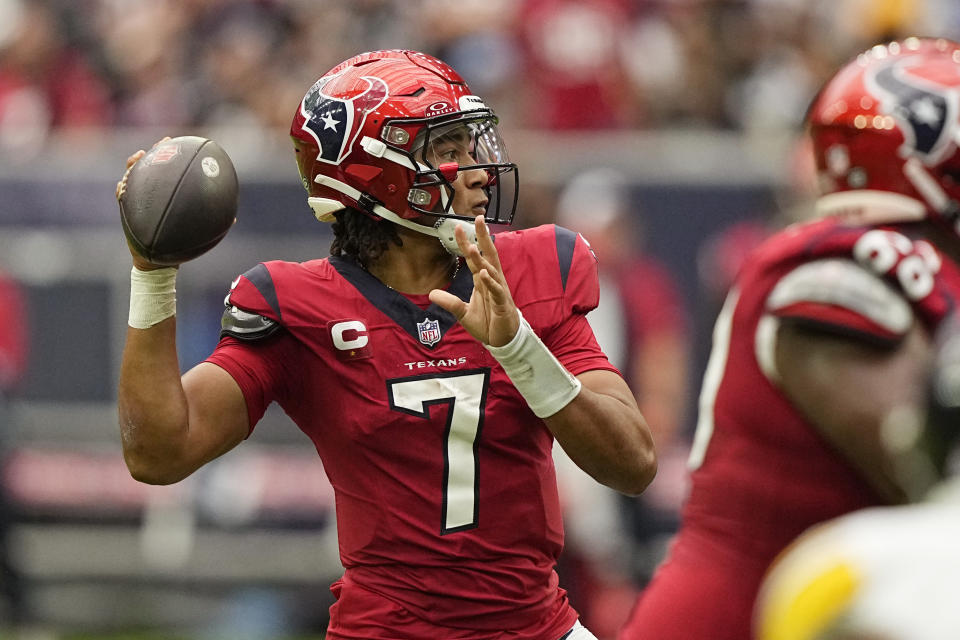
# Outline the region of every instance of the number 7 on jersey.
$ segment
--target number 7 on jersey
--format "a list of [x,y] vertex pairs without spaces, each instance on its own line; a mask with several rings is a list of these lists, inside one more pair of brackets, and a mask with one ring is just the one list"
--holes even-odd
[[449,408],[442,446],[437,447],[444,457],[444,476],[441,535],[473,528],[478,524],[478,494],[479,490],[478,455],[479,436],[482,427],[490,373],[489,369],[483,369],[387,380],[387,387],[391,409],[429,420],[429,410],[432,405],[447,404]]

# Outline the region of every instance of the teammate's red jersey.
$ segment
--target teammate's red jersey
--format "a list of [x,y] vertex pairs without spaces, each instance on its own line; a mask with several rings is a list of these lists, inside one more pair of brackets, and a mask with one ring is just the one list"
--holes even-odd
[[684,506],[682,526],[666,560],[640,598],[620,636],[624,640],[745,640],[749,638],[753,603],[762,575],[777,553],[809,526],[849,511],[880,503],[880,498],[842,456],[834,451],[777,387],[773,350],[777,323],[788,317],[830,331],[893,346],[916,319],[933,329],[953,305],[960,288],[960,276],[954,264],[942,258],[928,242],[908,240],[909,227],[850,227],[833,218],[787,228],[762,245],[745,264],[716,322],[712,352],[701,390],[698,427],[691,453],[691,492]]
[[[507,630],[515,638],[558,639],[577,620],[553,569],[564,540],[551,452],[553,435],[532,412],[493,357],[446,312],[422,296],[405,296],[380,283],[349,258],[333,257],[303,263],[272,262],[256,266],[235,281],[226,304],[276,321],[283,327],[269,338],[249,342],[225,336],[209,360],[229,371],[246,396],[251,424],[258,422],[270,401],[277,401],[315,445],[335,492],[340,553],[346,573],[332,588],[339,599],[332,608],[328,638],[492,638]],[[584,315],[598,303],[597,262],[581,237],[557,226],[496,234],[496,244],[514,299],[529,323],[561,362],[575,375],[591,369],[613,369],[598,347]],[[473,285],[472,275],[464,266],[448,290],[468,301]]]

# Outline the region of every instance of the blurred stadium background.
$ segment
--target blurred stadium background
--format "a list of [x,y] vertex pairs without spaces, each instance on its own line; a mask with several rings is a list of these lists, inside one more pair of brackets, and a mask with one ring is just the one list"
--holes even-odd
[[332,496],[311,446],[280,411],[270,413],[249,442],[176,487],[146,487],[130,481],[121,460],[113,402],[126,320],[129,263],[112,192],[128,155],[165,135],[198,134],[216,139],[235,160],[241,183],[239,222],[221,246],[183,269],[179,279],[178,344],[184,369],[203,359],[216,343],[222,298],[235,274],[266,258],[305,259],[326,254],[330,237],[308,211],[287,138],[288,123],[303,92],[325,69],[362,50],[400,47],[424,50],[448,60],[496,110],[522,179],[519,226],[552,221],[558,195],[569,180],[589,167],[611,167],[625,174],[645,234],[645,250],[671,267],[695,320],[693,390],[701,374],[715,307],[742,250],[766,230],[801,215],[812,187],[812,172],[795,140],[804,109],[821,81],[840,63],[876,41],[913,34],[960,37],[960,5],[954,0],[295,0],[0,0],[0,271],[18,287],[24,316],[13,307],[0,310],[0,334],[9,333],[6,364],[0,352],[2,479],[9,503],[0,512],[9,529],[4,544],[13,571],[0,580],[0,638],[104,638],[108,637],[265,638],[320,636],[331,597],[326,587],[340,572],[331,525]]

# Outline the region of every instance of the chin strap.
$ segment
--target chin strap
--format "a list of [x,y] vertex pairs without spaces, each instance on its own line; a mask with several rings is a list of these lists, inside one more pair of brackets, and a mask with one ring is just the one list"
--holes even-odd
[[[455,238],[455,230],[458,226],[464,229],[469,243],[477,243],[475,227],[467,221],[443,217],[439,218],[436,224],[432,227],[416,223],[400,216],[382,205],[374,203],[367,207],[370,212],[392,222],[420,233],[438,238],[447,251],[458,256],[462,255]],[[308,197],[308,203],[318,220],[325,222],[333,221],[333,212],[346,208],[340,201],[325,198]],[[313,180],[318,184],[335,190],[358,202],[367,201],[366,195],[347,184],[333,178],[319,174]]]

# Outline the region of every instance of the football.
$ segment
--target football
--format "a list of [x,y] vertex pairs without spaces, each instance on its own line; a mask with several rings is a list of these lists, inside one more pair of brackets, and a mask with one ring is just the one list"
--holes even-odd
[[153,264],[174,266],[197,257],[214,247],[227,233],[237,218],[238,182],[235,169],[229,157],[217,143],[209,139],[195,136],[181,136],[158,143],[134,164],[127,175],[125,187],[119,198],[120,214],[125,235],[136,252]]

